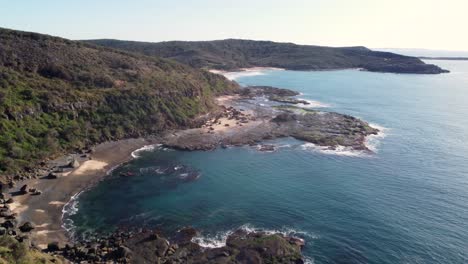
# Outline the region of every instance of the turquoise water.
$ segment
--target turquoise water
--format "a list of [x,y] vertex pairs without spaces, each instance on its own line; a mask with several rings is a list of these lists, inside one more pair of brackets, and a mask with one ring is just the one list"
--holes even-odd
[[[201,242],[212,245],[221,244],[226,233],[239,227],[291,233],[306,239],[305,254],[312,263],[468,263],[468,62],[435,61],[435,63],[453,72],[445,75],[404,75],[373,73],[351,70],[318,72],[265,71],[260,75],[238,76],[238,81],[245,85],[269,85],[293,89],[302,92],[301,97],[328,105],[323,110],[351,114],[383,127],[385,136],[371,141],[377,152],[370,156],[357,153],[324,153],[293,139],[284,139],[272,141],[280,148],[274,153],[261,153],[250,147],[229,148],[206,152],[183,152],[157,148],[152,151],[138,152],[140,157],[118,169],[96,187],[80,195],[77,204],[78,212],[70,217],[74,222],[76,235],[94,231],[105,231],[117,226],[158,227],[169,233],[183,226],[191,225],[202,231]],[[136,176],[121,177],[121,172]]]

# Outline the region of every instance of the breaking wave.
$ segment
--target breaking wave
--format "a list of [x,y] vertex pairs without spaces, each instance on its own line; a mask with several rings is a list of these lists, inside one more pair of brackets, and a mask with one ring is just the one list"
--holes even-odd
[[381,143],[381,139],[385,138],[389,129],[382,126],[376,124],[370,123],[369,125],[373,128],[375,128],[379,130],[379,133],[376,135],[371,135],[367,137],[366,136],[365,144],[368,149],[375,153],[379,152],[378,151],[378,147],[379,147]]
[[340,146],[340,145],[333,149],[327,146],[321,146],[311,143],[305,143],[300,147],[304,150],[309,150],[317,152],[324,154],[331,155],[345,156],[354,157],[359,157],[368,156],[369,154],[364,151],[361,151],[355,150],[350,147]]
[[[311,143],[305,143],[300,146],[304,150],[309,150],[318,152],[323,154],[353,157],[371,157],[372,155],[367,151],[355,150],[351,147],[341,146],[340,145],[333,149],[329,147],[325,146],[321,146]],[[369,124],[370,126],[379,130],[379,132],[377,135],[373,135],[367,136],[364,143],[367,148],[373,153],[377,153],[379,149],[378,148],[381,143],[381,139],[385,138],[387,134],[385,132],[389,130],[382,126],[375,124]]]
[[79,192],[71,197],[69,201],[66,203],[62,209],[62,228],[64,228],[73,238],[73,231],[75,227],[73,221],[70,217],[78,212],[78,206],[79,202],[78,199],[80,195],[84,192],[84,190],[80,192]]
[[163,145],[159,144],[154,144],[156,145],[146,145],[141,148],[136,150],[131,153],[131,156],[134,158],[139,158],[140,156],[138,155],[140,152],[151,151],[161,147]]
[[307,104],[300,103],[296,105],[303,108],[327,108],[331,106],[328,104],[313,100],[303,99],[304,98],[299,98],[297,99],[303,100],[309,103]]
[[318,236],[303,231],[297,230],[290,228],[284,228],[277,230],[271,229],[267,229],[255,227],[249,224],[246,224],[234,229],[217,233],[213,235],[201,235],[193,238],[192,242],[196,243],[203,247],[208,248],[217,248],[225,246],[227,238],[237,230],[243,230],[249,233],[258,232],[263,232],[267,234],[281,234],[284,236],[289,236],[298,237],[306,240],[306,244],[308,239],[309,241],[318,238]]

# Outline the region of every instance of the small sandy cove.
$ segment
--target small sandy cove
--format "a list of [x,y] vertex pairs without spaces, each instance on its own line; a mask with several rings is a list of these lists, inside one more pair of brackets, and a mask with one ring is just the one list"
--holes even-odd
[[131,139],[104,143],[97,146],[91,155],[91,159],[83,162],[79,167],[69,173],[65,173],[57,179],[50,179],[46,178],[29,180],[17,183],[17,188],[13,192],[20,188],[25,184],[30,188],[36,188],[42,191],[41,195],[34,196],[29,194],[14,196],[14,202],[10,207],[12,211],[18,214],[19,225],[29,220],[36,226],[31,235],[32,241],[38,246],[42,248],[46,247],[48,243],[56,241],[63,245],[68,242],[67,232],[62,228],[62,209],[72,196],[101,180],[111,168],[129,160],[133,151],[147,145],[155,143],[151,140],[141,139]]
[[[35,188],[41,191],[42,195],[34,195],[28,194],[14,196],[14,202],[10,207],[14,212],[18,214],[18,223],[21,224],[28,221],[34,224],[35,228],[31,234],[32,241],[39,247],[44,248],[51,242],[58,242],[62,246],[69,241],[66,230],[62,226],[62,212],[64,205],[70,201],[71,197],[100,181],[103,177],[107,175],[107,171],[121,164],[130,160],[132,152],[147,145],[152,145],[158,143],[156,139],[148,139],[138,138],[104,143],[95,147],[90,159],[83,162],[75,169],[69,172],[63,173],[56,179],[50,179],[47,177],[39,179],[33,179],[22,182],[18,182],[15,189],[11,189],[12,193],[17,192],[25,183],[30,188]],[[259,122],[249,122],[249,125],[241,124],[235,120],[224,117],[216,120],[211,120],[201,128],[197,128],[204,133],[219,133],[223,134],[229,131],[236,131],[240,129],[244,129]],[[222,96],[217,99],[217,103],[226,107],[230,107],[232,103],[238,96]],[[243,115],[251,116],[253,112],[246,109]]]

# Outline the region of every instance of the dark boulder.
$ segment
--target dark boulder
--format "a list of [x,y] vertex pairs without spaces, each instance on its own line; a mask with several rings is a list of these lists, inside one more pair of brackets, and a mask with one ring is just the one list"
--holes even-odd
[[261,145],[258,149],[259,151],[264,152],[272,152],[276,150],[275,146],[273,145]]
[[1,224],[1,226],[7,229],[10,229],[15,227],[16,225],[15,221],[13,220],[9,220],[5,221],[5,222]]
[[296,116],[294,114],[290,113],[282,113],[276,116],[276,117],[271,120],[274,122],[278,122],[276,123],[285,122],[294,121],[296,120]]
[[59,175],[58,174],[54,172],[50,172],[47,177],[47,178],[51,179],[55,179],[59,178]]
[[28,187],[26,184],[21,187],[19,192],[21,193],[19,194],[27,194],[28,188]]
[[113,253],[114,257],[118,259],[130,258],[132,254],[132,251],[127,247],[123,246],[119,246]]
[[58,242],[52,242],[48,244],[47,247],[47,251],[49,252],[53,252],[60,251],[60,248]]
[[193,238],[199,234],[199,232],[195,229],[191,227],[187,227],[180,230],[177,233],[174,240],[179,244],[186,244],[190,242],[191,242],[192,238]]
[[29,222],[25,222],[24,224],[19,227],[20,231],[24,233],[32,231],[34,228],[33,224]]

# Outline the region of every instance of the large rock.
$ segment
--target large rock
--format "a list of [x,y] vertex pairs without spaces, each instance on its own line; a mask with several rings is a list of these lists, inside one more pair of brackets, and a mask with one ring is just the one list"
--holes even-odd
[[71,162],[70,160],[69,167],[74,168],[78,168],[80,165],[79,161],[77,159],[73,159]]
[[51,252],[55,252],[60,250],[60,248],[58,242],[50,242],[47,246],[47,251]]
[[3,227],[7,229],[10,229],[15,227],[16,225],[15,221],[13,220],[8,220],[4,222],[0,225]]
[[276,117],[271,120],[274,122],[284,122],[295,121],[297,119],[295,114],[290,113],[282,113],[276,116]]
[[156,254],[160,257],[166,256],[165,255],[166,253],[169,248],[170,244],[169,241],[163,238],[159,237],[160,238],[157,238],[155,242],[154,241],[156,248]]
[[24,233],[32,231],[34,229],[34,225],[33,224],[29,222],[25,222],[24,224],[19,227],[20,231]]
[[24,185],[21,187],[19,192],[21,193],[19,194],[27,194],[28,190],[28,185],[24,184],[26,185]]
[[117,250],[115,251],[114,252],[114,256],[118,259],[130,258],[132,254],[132,252],[128,247],[124,246],[119,246]]
[[54,172],[50,172],[47,177],[47,178],[51,179],[55,179],[59,178],[59,175],[58,174]]

